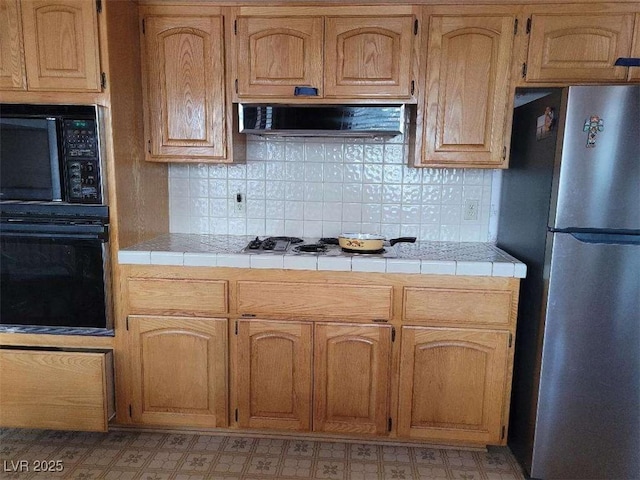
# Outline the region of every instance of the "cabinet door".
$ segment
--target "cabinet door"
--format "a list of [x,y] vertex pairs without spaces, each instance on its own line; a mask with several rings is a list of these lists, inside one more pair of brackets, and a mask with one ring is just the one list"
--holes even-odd
[[238,96],[273,97],[293,97],[295,86],[308,86],[318,89],[318,96],[322,96],[323,92],[322,76],[323,72],[323,17],[290,17],[282,18],[238,17],[237,49],[238,91]]
[[24,51],[22,41],[22,34],[19,5],[17,0],[0,0],[0,89],[5,90],[26,90],[26,83],[24,65]]
[[238,400],[238,425],[243,428],[262,428],[306,431],[310,430],[311,414],[311,366],[312,324],[299,322],[282,322],[251,320],[239,320],[238,325],[238,359],[237,370]]
[[327,324],[315,325],[314,354],[314,431],[327,432],[386,434],[389,415],[389,385],[391,342],[391,326],[340,324]]
[[502,444],[503,412],[508,372],[508,332],[412,327],[402,327],[398,436],[433,441],[451,441],[484,444]]
[[70,91],[100,91],[100,69],[96,4],[85,0],[30,0],[21,2],[28,90]]
[[[635,21],[634,38],[631,50],[631,58],[640,58],[640,13],[635,15]],[[634,82],[640,82],[640,67],[633,67],[629,69],[628,80]]]
[[426,96],[424,108],[424,142],[422,166],[439,166],[500,167],[505,163],[505,130],[506,116],[512,92],[509,79],[511,55],[513,44],[514,17],[473,17],[435,16],[430,19],[429,41],[427,53]]
[[165,426],[223,427],[227,425],[227,383],[226,379],[227,319],[200,318],[129,316],[132,355],[133,385],[132,418],[135,423]]
[[330,17],[326,19],[325,30],[325,97],[411,97],[411,68],[414,16],[399,16],[397,17]]
[[527,64],[527,81],[556,81],[560,82],[579,81],[624,81],[627,76],[627,67],[615,67],[614,62],[619,57],[626,57],[630,55],[634,18],[633,14],[565,15],[541,15],[532,15],[532,25]]
[[226,153],[226,135],[222,20],[219,16],[195,17],[148,16],[145,20],[143,63],[145,68],[147,90],[145,101],[146,124],[149,147],[149,160],[160,161],[170,161],[188,158],[223,158]]

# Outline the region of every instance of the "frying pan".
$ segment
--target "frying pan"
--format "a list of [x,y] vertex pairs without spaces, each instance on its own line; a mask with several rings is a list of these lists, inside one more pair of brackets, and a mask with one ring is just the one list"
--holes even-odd
[[[344,233],[338,236],[339,245],[344,251],[356,253],[380,253],[383,249],[386,238],[384,236],[376,234],[350,233]],[[388,243],[392,246],[397,243],[404,242],[413,243],[416,241],[416,237],[400,237],[398,238],[390,239]]]

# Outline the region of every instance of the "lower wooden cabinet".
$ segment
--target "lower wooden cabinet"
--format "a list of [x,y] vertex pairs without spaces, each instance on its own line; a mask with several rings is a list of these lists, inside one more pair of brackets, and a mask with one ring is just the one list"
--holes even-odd
[[238,320],[238,355],[237,369],[238,389],[238,425],[243,428],[257,428],[308,431],[311,425],[311,384],[312,324],[304,322],[286,322],[247,320]]
[[24,348],[0,348],[0,427],[34,428],[45,429],[91,431],[107,431],[109,419],[115,414],[114,405],[113,372],[113,353],[109,350],[36,349]]
[[390,437],[398,440],[463,445],[505,445],[513,355],[511,335],[515,332],[519,279],[392,274],[375,276],[357,272],[301,272],[272,270],[124,265],[123,297],[127,322],[127,353],[119,364],[125,367],[118,377],[119,420],[126,424],[159,427],[203,428],[226,427],[235,431],[254,430],[305,433],[355,438]]
[[509,378],[508,358],[509,344],[509,332],[503,331],[416,327],[408,326],[402,328],[398,430],[399,437],[433,441],[487,444],[501,444],[505,437],[503,416]]
[[387,325],[358,325],[321,323],[315,325],[314,348],[314,401],[313,430],[320,432],[359,433],[383,435],[388,433],[389,402],[389,389],[392,327]]
[[227,404],[227,319],[148,316],[129,316],[133,388],[131,408],[132,420],[139,424],[175,426],[223,427],[228,425]]
[[333,323],[318,323],[290,321],[239,320],[237,346],[238,425],[242,428],[259,428],[285,430],[371,434],[383,435],[387,433],[389,410],[389,387],[392,327],[385,325],[372,325]]

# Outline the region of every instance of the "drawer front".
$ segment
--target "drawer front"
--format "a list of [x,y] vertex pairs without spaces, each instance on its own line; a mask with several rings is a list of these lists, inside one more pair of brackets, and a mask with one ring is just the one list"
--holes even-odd
[[79,352],[0,349],[0,426],[6,427],[91,431],[107,431],[108,420],[114,413],[112,352]]
[[228,289],[228,281],[204,280],[133,278],[128,278],[128,285],[129,305],[128,314],[174,315],[185,316],[212,316],[228,313],[227,293]]
[[514,304],[511,291],[492,290],[450,289],[404,287],[403,318],[404,323],[431,324],[437,325],[446,324],[454,324],[460,326],[508,326],[516,307]]
[[373,320],[390,320],[392,316],[392,297],[393,287],[389,286],[337,284],[286,283],[239,281],[237,285],[237,310],[239,314],[249,314],[265,316],[273,315],[278,317],[335,318]]

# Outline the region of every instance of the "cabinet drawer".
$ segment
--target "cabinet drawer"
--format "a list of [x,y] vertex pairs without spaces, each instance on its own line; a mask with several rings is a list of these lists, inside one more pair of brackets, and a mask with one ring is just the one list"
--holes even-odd
[[111,351],[69,351],[14,349],[0,349],[0,426],[5,427],[93,431],[107,431],[108,420],[114,415],[113,364]]
[[515,309],[511,291],[492,290],[450,289],[404,287],[403,318],[404,323],[469,325],[480,326],[485,325],[493,327],[498,326],[505,326],[510,324],[512,309]]
[[238,281],[237,297],[237,310],[239,314],[274,315],[281,317],[333,317],[349,319],[384,320],[392,319],[392,295],[393,287],[389,286],[337,284],[286,283],[266,282]]
[[216,280],[185,280],[138,278],[128,278],[129,305],[128,314],[135,314],[202,316],[213,316],[228,313],[227,293],[228,282]]

